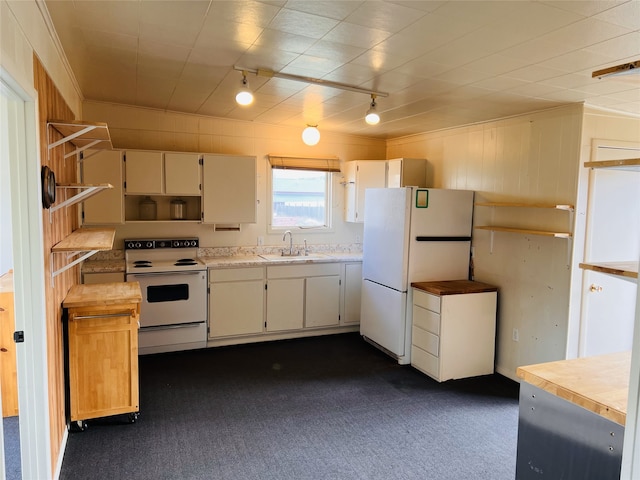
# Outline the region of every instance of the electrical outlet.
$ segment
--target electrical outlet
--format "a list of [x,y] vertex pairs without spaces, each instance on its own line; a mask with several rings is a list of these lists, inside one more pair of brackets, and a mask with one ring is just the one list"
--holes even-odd
[[360,235],[356,235],[355,239],[355,243],[361,243],[361,237]]
[[264,237],[262,236],[258,236],[257,239],[257,245],[259,246],[263,246],[264,244]]
[[519,340],[519,332],[517,328],[514,328],[512,334],[512,339],[513,341],[518,342]]

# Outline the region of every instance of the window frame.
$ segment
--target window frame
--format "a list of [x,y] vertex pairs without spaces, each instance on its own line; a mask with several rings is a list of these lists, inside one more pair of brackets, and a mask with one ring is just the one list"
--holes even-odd
[[[267,233],[272,234],[281,234],[288,230],[303,232],[310,234],[319,234],[334,233],[333,216],[333,194],[334,172],[321,170],[299,169],[301,171],[315,171],[324,173],[326,175],[325,182],[325,221],[326,225],[305,227],[303,226],[273,226],[273,171],[277,169],[268,163],[267,186]],[[294,168],[289,168],[289,170],[297,170]]]

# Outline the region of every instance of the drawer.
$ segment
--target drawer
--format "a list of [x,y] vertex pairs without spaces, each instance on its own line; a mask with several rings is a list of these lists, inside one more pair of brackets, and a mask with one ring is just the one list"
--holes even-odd
[[306,277],[321,276],[340,275],[341,263],[321,263],[319,264],[291,265],[271,266],[267,267],[267,279],[286,278],[293,278]]
[[209,283],[217,282],[232,281],[257,280],[262,280],[264,275],[263,267],[255,267],[251,268],[243,268],[221,269],[209,269]]
[[441,318],[439,314],[414,304],[412,316],[413,318],[413,326],[419,327],[436,335],[440,335],[440,322]]
[[411,360],[411,364],[417,369],[439,381],[439,358],[434,356],[416,346],[412,347]]
[[413,288],[413,303],[419,306],[437,313],[440,313],[440,301],[441,297],[427,293],[421,290]]
[[433,334],[422,329],[418,327],[414,326],[412,330],[412,345],[416,346],[426,351],[435,357],[439,357],[439,336]]

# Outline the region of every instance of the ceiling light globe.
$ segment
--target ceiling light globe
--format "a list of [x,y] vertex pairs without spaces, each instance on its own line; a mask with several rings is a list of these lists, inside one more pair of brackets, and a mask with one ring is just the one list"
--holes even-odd
[[237,93],[236,97],[236,102],[240,105],[245,106],[250,105],[253,101],[254,100],[253,96],[251,92],[245,89],[244,89]]
[[320,133],[316,126],[307,126],[302,133],[302,139],[305,144],[309,146],[313,146],[319,143],[320,137]]
[[366,123],[370,125],[377,125],[380,121],[380,116],[374,111],[370,111],[366,113],[365,119]]

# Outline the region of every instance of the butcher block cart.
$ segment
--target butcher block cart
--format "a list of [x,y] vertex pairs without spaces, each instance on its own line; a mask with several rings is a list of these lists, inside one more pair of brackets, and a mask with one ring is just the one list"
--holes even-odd
[[71,430],[85,430],[86,420],[114,415],[127,414],[131,424],[137,419],[139,412],[138,353],[138,335],[141,292],[139,282],[119,282],[87,285],[76,285],[71,288],[63,302],[66,340],[67,412]]

